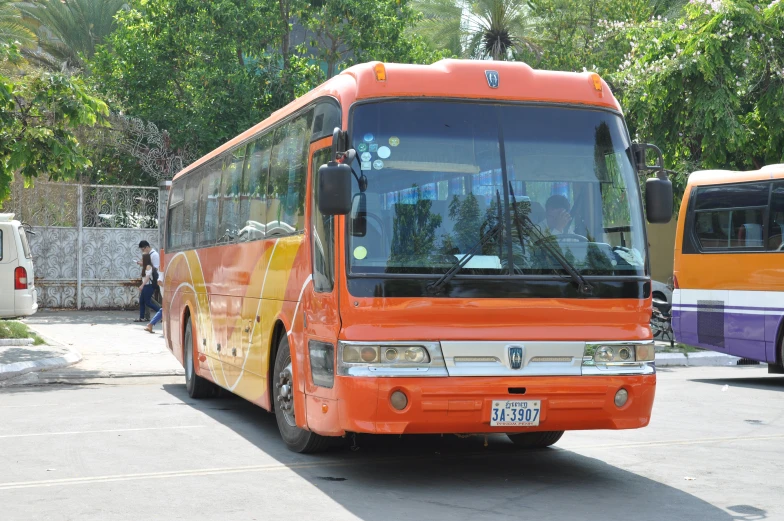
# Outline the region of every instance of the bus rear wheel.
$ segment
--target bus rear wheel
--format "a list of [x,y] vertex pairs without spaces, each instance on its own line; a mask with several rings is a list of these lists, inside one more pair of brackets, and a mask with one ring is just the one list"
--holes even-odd
[[293,379],[293,373],[291,355],[287,336],[284,332],[279,342],[275,360],[272,382],[272,396],[273,408],[279,429],[284,442],[290,450],[300,453],[313,453],[325,450],[329,445],[329,438],[317,434],[297,427],[295,416],[294,401],[295,385]]
[[527,449],[535,449],[548,447],[556,443],[563,435],[565,431],[543,431],[539,432],[535,432],[514,434],[506,434],[509,438],[518,448]]
[[192,327],[190,319],[188,317],[185,328],[183,342],[183,364],[185,372],[186,385],[186,389],[190,397],[196,399],[204,398],[214,396],[216,391],[216,386],[196,373],[193,354],[194,350]]

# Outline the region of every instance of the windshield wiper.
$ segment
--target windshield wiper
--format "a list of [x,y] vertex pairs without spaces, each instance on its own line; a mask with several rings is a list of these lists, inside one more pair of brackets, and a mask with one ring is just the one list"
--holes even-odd
[[513,208],[514,218],[520,236],[524,231],[527,236],[531,236],[535,238],[537,244],[541,244],[562,266],[578,286],[579,293],[583,295],[591,295],[593,291],[593,287],[577,269],[577,268],[566,259],[559,249],[550,244],[549,238],[544,235],[536,224],[532,222],[527,213],[521,215],[518,208],[512,184],[510,181],[509,185]]
[[480,237],[479,241],[460,259],[455,262],[439,279],[432,283],[428,284],[427,289],[431,294],[436,295],[440,294],[444,288],[460,270],[462,270],[465,266],[484,246],[503,232],[503,220],[501,217],[501,207],[500,192],[497,191],[497,199],[499,211],[497,223]]

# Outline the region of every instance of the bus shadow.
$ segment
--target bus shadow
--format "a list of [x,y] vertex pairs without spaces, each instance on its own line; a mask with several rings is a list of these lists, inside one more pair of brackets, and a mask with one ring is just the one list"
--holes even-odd
[[779,376],[763,377],[720,378],[713,378],[691,379],[688,381],[722,386],[726,385],[730,387],[739,387],[780,392],[784,392],[784,375]]
[[656,521],[689,519],[730,520],[752,519],[742,515],[732,515],[692,495],[598,460],[558,448],[526,452],[517,450],[505,436],[490,435],[486,448],[484,437],[459,438],[455,436],[377,436],[361,435],[338,440],[330,451],[313,455],[300,455],[288,451],[280,438],[274,416],[237,397],[196,401],[189,398],[183,385],[163,385],[172,396],[230,429],[297,474],[354,515],[366,521],[407,520],[458,520],[583,519]]

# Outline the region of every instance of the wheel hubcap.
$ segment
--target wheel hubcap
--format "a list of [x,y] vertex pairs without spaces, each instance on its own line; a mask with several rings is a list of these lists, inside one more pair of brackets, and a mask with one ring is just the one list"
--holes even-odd
[[280,410],[289,426],[296,426],[294,408],[293,391],[292,366],[290,362],[279,375],[279,380],[277,386],[277,398]]

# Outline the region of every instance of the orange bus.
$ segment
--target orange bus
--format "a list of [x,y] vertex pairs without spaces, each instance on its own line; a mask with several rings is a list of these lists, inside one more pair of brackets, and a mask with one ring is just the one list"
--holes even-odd
[[638,169],[658,170],[646,183],[647,216],[652,223],[670,220],[673,190],[662,169],[660,152],[651,166],[645,162],[652,145],[632,145],[617,101],[598,74],[537,71],[522,63],[446,60],[427,66],[374,63],[353,66],[178,173],[171,186],[165,248],[164,328],[168,347],[185,368],[187,390],[194,399],[223,388],[275,413],[283,440],[292,451],[311,452],[325,448],[331,438],[354,433],[504,433],[520,447],[546,447],[556,442],[567,429],[636,429],[649,423],[656,382],[650,327],[651,291]]
[[767,166],[755,171],[701,171],[692,173],[689,177],[678,222],[675,251],[672,319],[675,336],[679,342],[766,363],[770,373],[784,373],[784,241],[784,164]]

